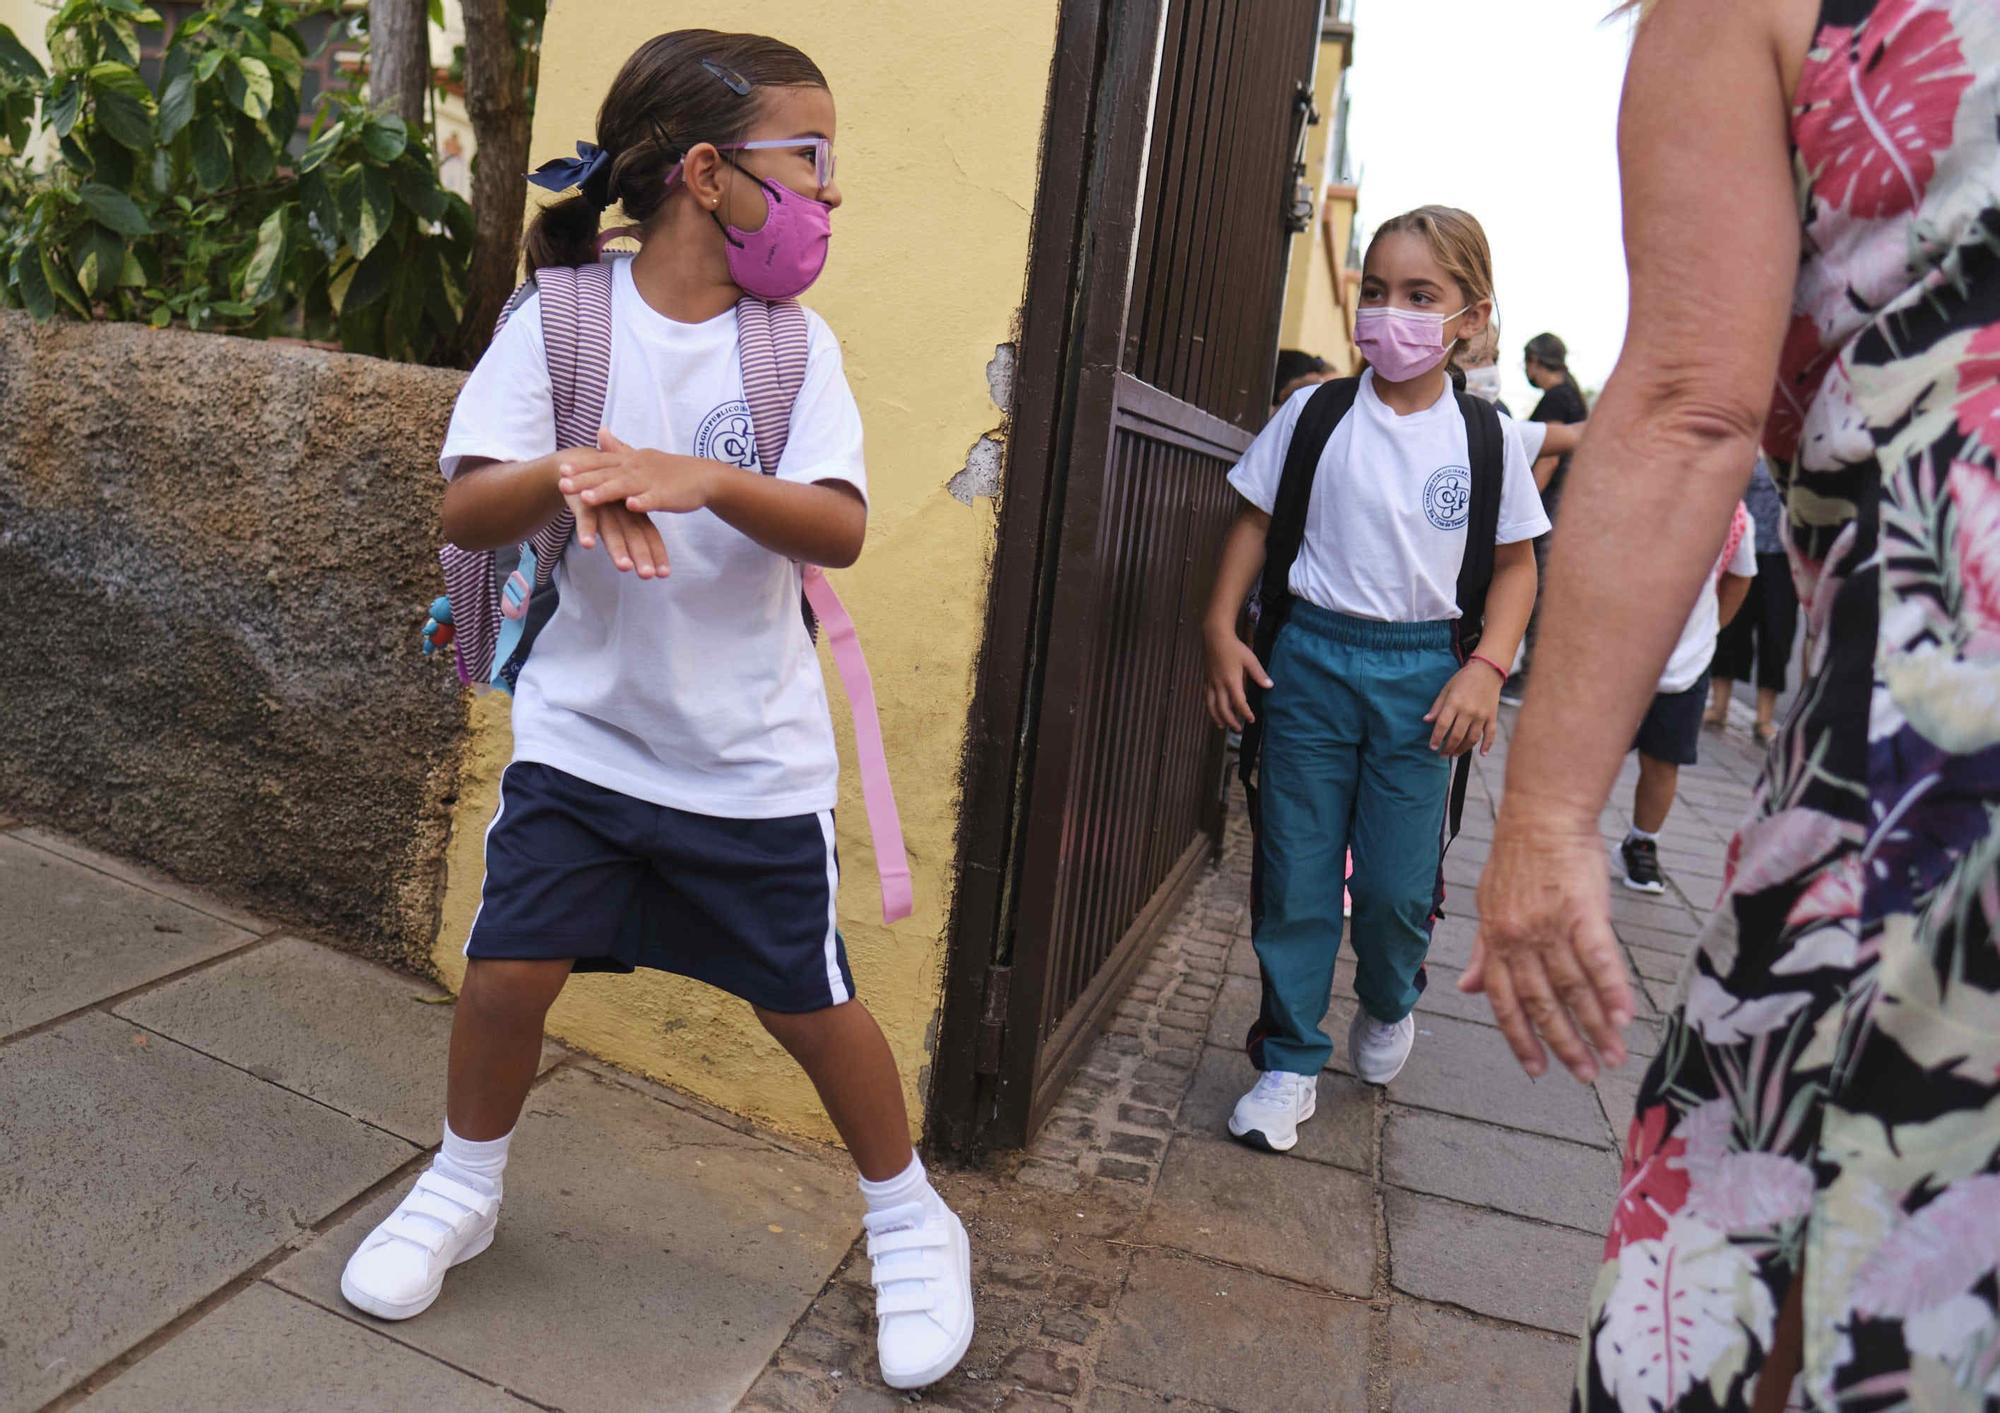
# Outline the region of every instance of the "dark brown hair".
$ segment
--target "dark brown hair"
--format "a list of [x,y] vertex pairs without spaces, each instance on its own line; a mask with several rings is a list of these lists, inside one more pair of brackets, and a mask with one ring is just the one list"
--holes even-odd
[[[595,141],[612,157],[608,177],[590,192],[576,194],[540,209],[531,222],[524,242],[529,273],[547,266],[577,266],[593,263],[602,209],[619,202],[630,223],[643,225],[657,213],[669,195],[664,178],[686,148],[702,142],[721,144],[742,140],[758,116],[759,89],[771,87],[828,87],[824,76],[813,61],[795,47],[765,36],[692,29],[664,33],[646,42],[623,64],[598,113]],[[731,81],[748,83],[749,95],[739,94]]]

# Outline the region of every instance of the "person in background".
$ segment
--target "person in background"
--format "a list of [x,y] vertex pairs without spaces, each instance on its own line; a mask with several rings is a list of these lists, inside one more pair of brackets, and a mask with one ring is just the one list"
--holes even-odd
[[1279,350],[1274,375],[1274,393],[1272,410],[1274,415],[1293,394],[1301,388],[1317,384],[1338,376],[1337,371],[1322,357],[1296,349],[1287,348]]
[[1658,839],[1677,795],[1679,768],[1697,764],[1700,732],[1719,626],[1727,626],[1737,617],[1758,571],[1753,539],[1746,511],[1740,513],[1741,525],[1719,561],[1715,575],[1703,583],[1634,740],[1640,764],[1632,811],[1633,823],[1620,849],[1626,888],[1651,895],[1664,892],[1665,884],[1659,861]]
[[1726,729],[1734,681],[1750,682],[1754,679],[1758,690],[1754,734],[1759,743],[1768,745],[1775,737],[1774,715],[1778,699],[1785,689],[1798,618],[1798,601],[1784,551],[1783,526],[1786,510],[1764,459],[1760,455],[1744,500],[1754,523],[1757,572],[1741,612],[1732,621],[1726,617],[1718,635],[1712,671],[1711,702],[1705,722],[1714,729]]
[[1498,368],[1499,335],[1497,325],[1490,325],[1485,333],[1468,342],[1459,359],[1452,367],[1455,385],[1492,403],[1509,422],[1510,429],[1520,437],[1524,451],[1531,464],[1544,458],[1568,457],[1581,443],[1587,424],[1581,419],[1573,423],[1542,421],[1515,422],[1510,409],[1501,396],[1501,379]]
[[1630,333],[1571,474],[1539,651],[1557,691],[1533,692],[1513,733],[1465,990],[1485,992],[1512,1051],[1532,1076],[1556,1057],[1584,1082],[1622,1061],[1634,1004],[1614,919],[1599,817],[1662,666],[1717,556],[1760,443],[1789,512],[1782,530],[1812,644],[1805,681],[1772,746],[1750,812],[1731,843],[1721,901],[1696,946],[1636,1097],[1600,1271],[1575,1280],[1591,1290],[1575,1406],[1584,1413],[1752,1413],[1994,1409],[2000,1390],[2000,670],[2000,9],[1989,0],[1656,0],[1638,19],[1621,109],[1619,149],[1630,288]]
[[[1552,426],[1583,424],[1589,411],[1581,390],[1568,369],[1566,343],[1554,333],[1542,333],[1527,343],[1524,355],[1525,376],[1543,394],[1530,415],[1530,422]],[[1558,523],[1559,506],[1570,463],[1569,450],[1545,444],[1534,460],[1534,475],[1550,525]],[[1520,706],[1528,686],[1539,627],[1539,609],[1528,625],[1519,667],[1508,683],[1502,699],[1507,705]],[[1546,581],[1548,556],[1554,531],[1536,540],[1535,547],[1539,575]]]

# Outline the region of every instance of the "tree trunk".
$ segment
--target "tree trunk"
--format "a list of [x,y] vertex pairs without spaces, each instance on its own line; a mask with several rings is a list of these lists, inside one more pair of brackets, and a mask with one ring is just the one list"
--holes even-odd
[[468,364],[477,358],[490,338],[493,324],[517,281],[531,121],[525,94],[534,81],[538,52],[517,47],[509,25],[507,0],[463,0],[466,107],[475,135],[472,204],[475,221],[475,243],[459,337],[461,357]]
[[369,94],[374,106],[398,113],[413,130],[421,128],[424,120],[425,100],[431,77],[427,0],[368,0],[369,51]]

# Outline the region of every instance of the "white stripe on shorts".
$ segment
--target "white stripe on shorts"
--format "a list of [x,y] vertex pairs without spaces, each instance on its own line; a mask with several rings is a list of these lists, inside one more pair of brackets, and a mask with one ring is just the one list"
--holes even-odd
[[505,768],[497,785],[498,801],[495,814],[482,837],[482,864],[483,872],[480,902],[469,928],[466,940],[462,947],[462,955],[469,956],[469,946],[485,904],[486,880],[490,875],[490,865],[488,851],[490,836],[499,823],[505,809]]
[[842,978],[839,965],[838,916],[838,892],[839,880],[833,816],[831,812],[822,811],[818,815],[825,843],[827,876],[829,890],[828,921],[824,950],[832,1005],[838,1005],[852,999]]

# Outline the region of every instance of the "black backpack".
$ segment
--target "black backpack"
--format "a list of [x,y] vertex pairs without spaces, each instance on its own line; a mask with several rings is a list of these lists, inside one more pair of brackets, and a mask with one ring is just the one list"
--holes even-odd
[[[1313,485],[1324,448],[1357,399],[1360,379],[1349,378],[1323,383],[1303,407],[1288,448],[1266,542],[1266,559],[1258,595],[1254,648],[1259,662],[1268,670],[1276,640],[1292,608],[1289,574],[1302,546]],[[1473,394],[1454,392],[1467,429],[1470,496],[1464,555],[1457,583],[1457,602],[1462,615],[1454,624],[1454,649],[1462,662],[1477,649],[1483,629],[1485,604],[1493,573],[1505,456],[1502,427],[1495,407]],[[1243,731],[1239,768],[1249,801],[1252,826],[1258,825],[1257,770],[1261,749],[1264,692],[1253,683],[1248,692],[1255,718]],[[1454,763],[1450,795],[1450,834],[1458,834],[1470,777],[1470,751]]]

